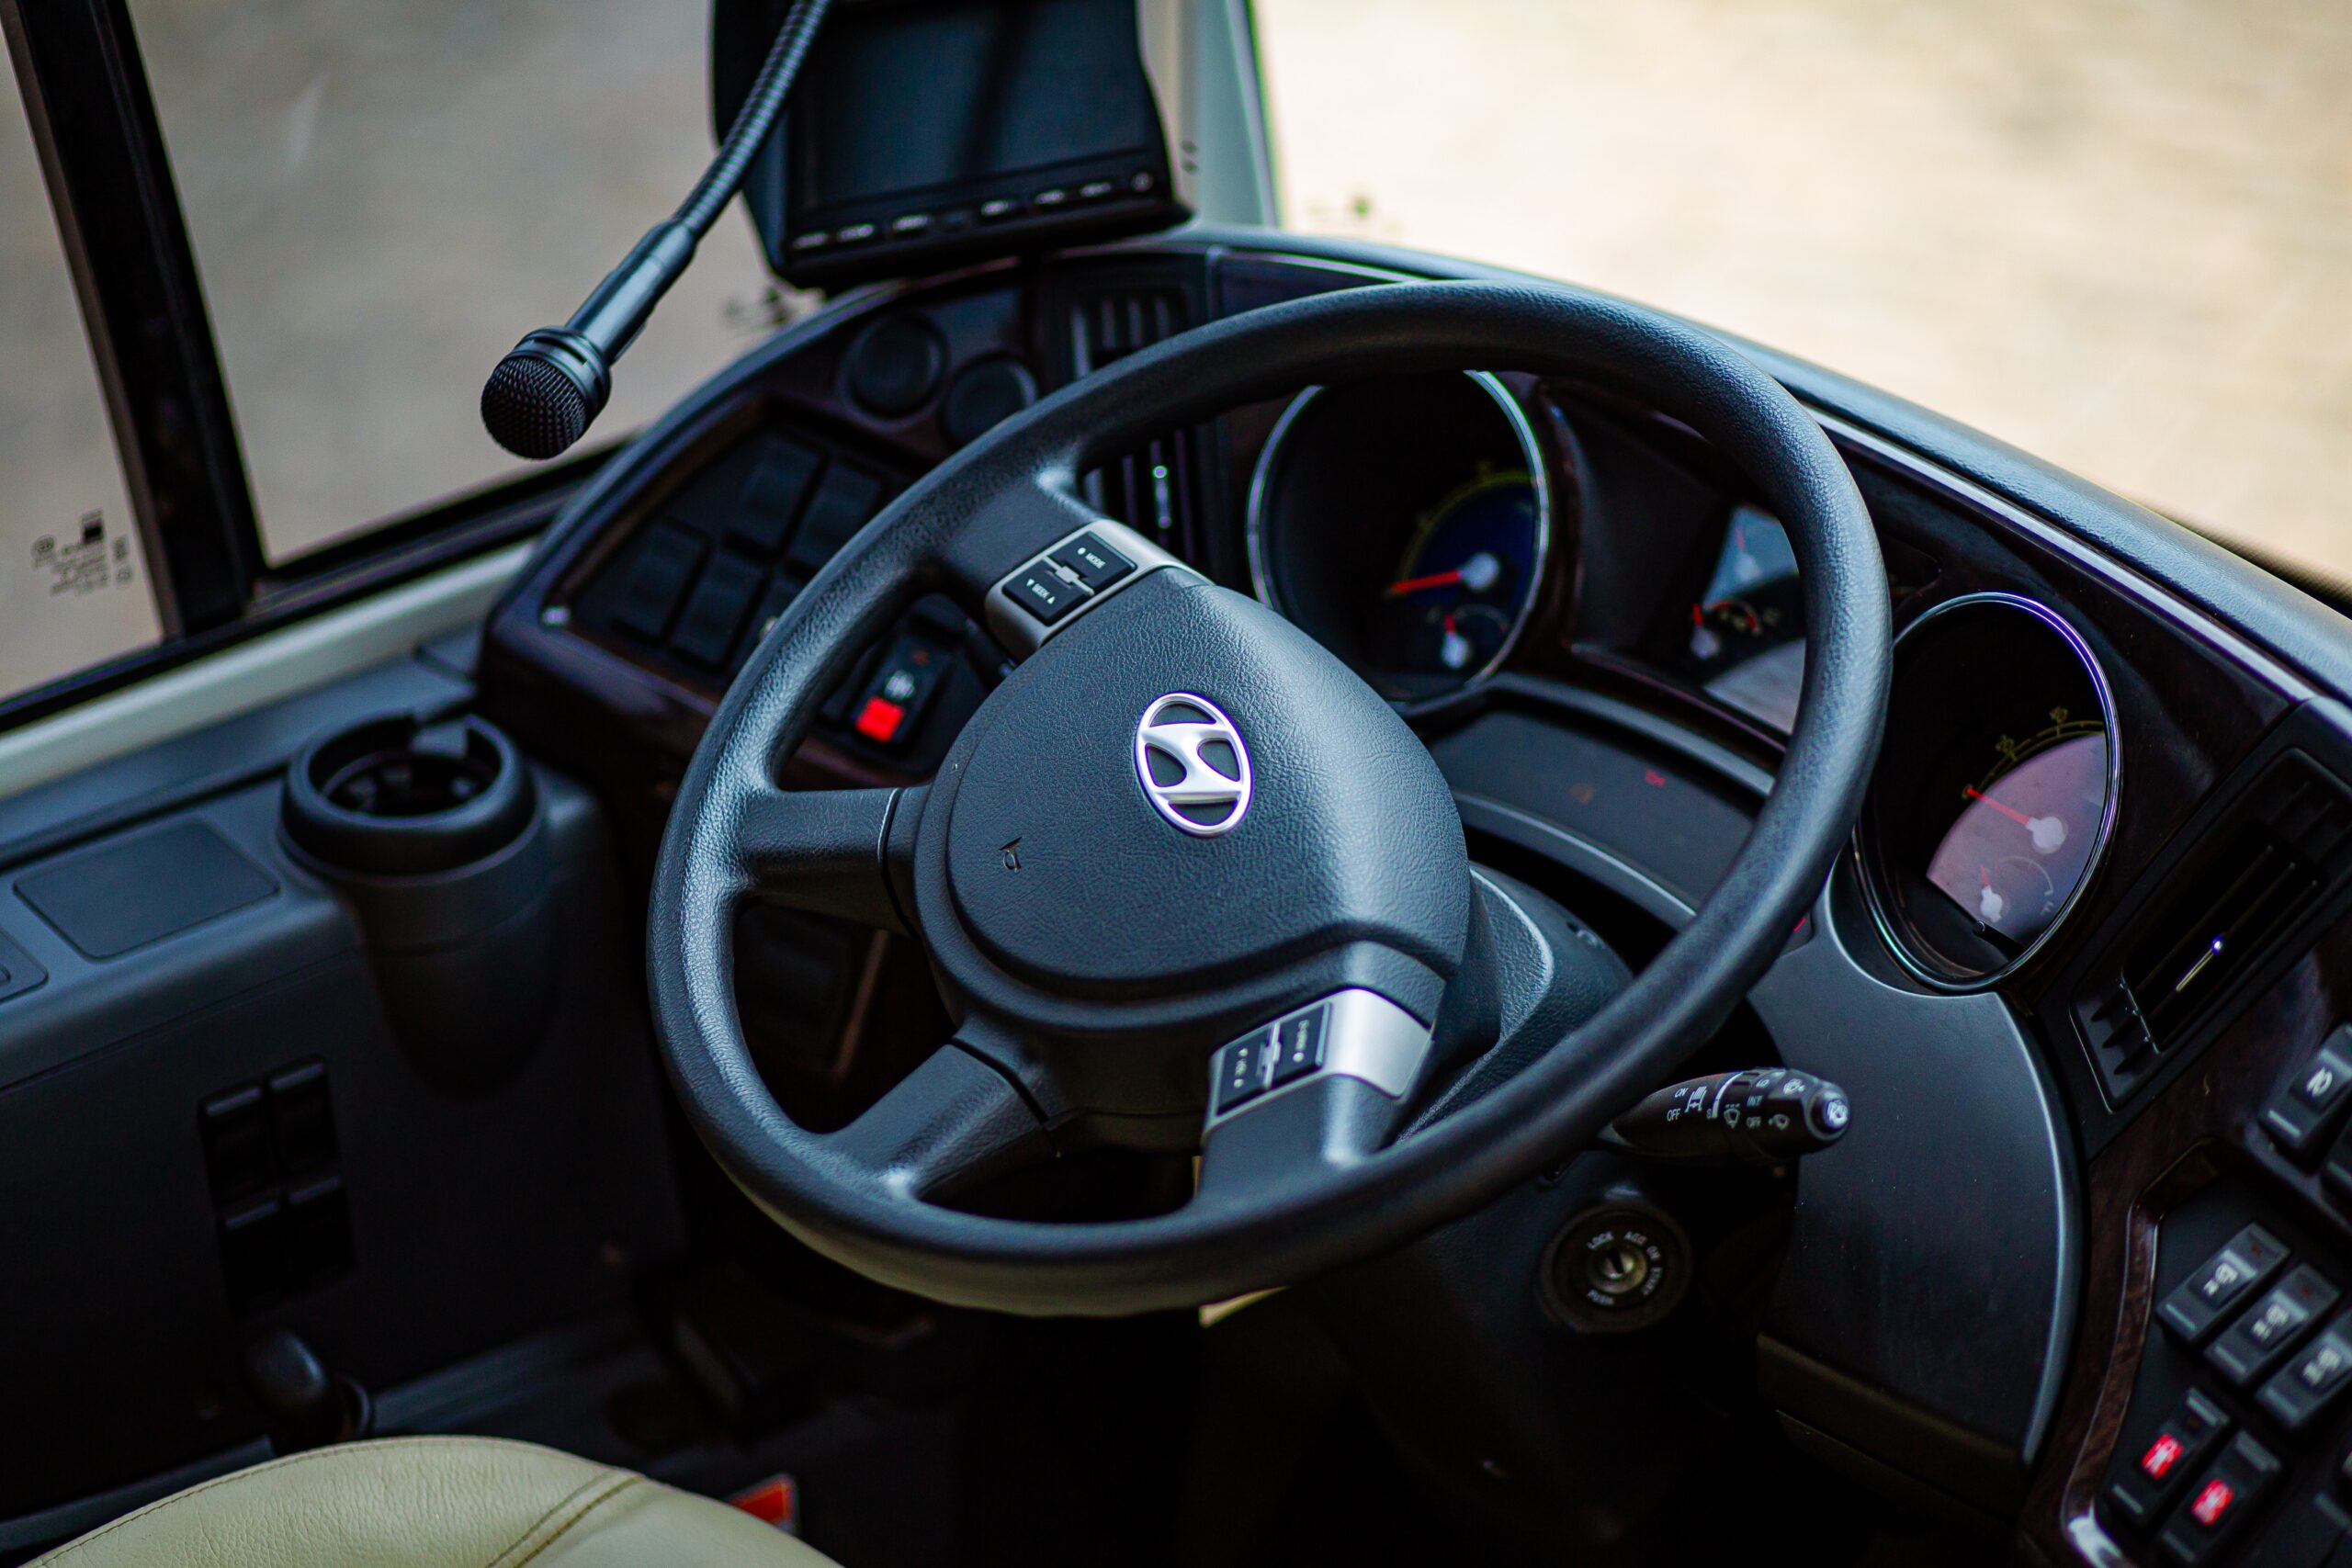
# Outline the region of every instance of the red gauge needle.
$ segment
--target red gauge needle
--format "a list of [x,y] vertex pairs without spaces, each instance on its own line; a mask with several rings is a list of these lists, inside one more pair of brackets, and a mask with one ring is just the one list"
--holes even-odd
[[1460,569],[1395,581],[1385,589],[1385,596],[1391,598],[1402,597],[1422,591],[1461,583],[1465,573]]
[[2030,827],[2032,819],[2023,813],[1973,787],[1967,787],[1965,793],[1970,798],[1981,801],[2022,827]]
[[1426,590],[1460,584],[1475,593],[1481,593],[1495,586],[1502,575],[1502,562],[1491,552],[1482,550],[1472,555],[1457,569],[1395,581],[1385,592],[1385,597],[1398,598]]
[[2037,852],[2045,855],[2052,853],[2065,843],[2068,836],[2064,822],[2057,817],[2031,817],[1973,787],[1964,790],[1969,797],[1982,802],[2015,822],[2028,832]]

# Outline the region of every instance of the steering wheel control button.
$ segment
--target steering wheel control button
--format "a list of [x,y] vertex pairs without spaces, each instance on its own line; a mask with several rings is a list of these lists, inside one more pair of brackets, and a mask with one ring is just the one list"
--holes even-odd
[[1248,749],[1232,719],[1206,699],[1190,693],[1170,693],[1148,705],[1137,724],[1134,746],[1136,771],[1146,797],[1164,819],[1189,835],[1204,838],[1221,835],[1238,826],[1249,809],[1252,793],[1252,771]]
[[2204,1343],[2230,1308],[2270,1278],[2289,1256],[2286,1247],[2259,1225],[2249,1224],[2164,1300],[2158,1314],[2171,1332],[2192,1347]]
[[1215,1115],[1223,1115],[1241,1108],[1267,1091],[1273,1057],[1273,1040],[1272,1031],[1262,1031],[1222,1047],[1217,1056]]
[[1073,611],[1085,609],[1167,567],[1183,569],[1187,577],[1197,578],[1179,558],[1122,525],[1104,519],[1063,537],[1038,557],[999,581],[985,597],[984,621],[1000,644],[1018,659],[1035,652]]
[[1276,1088],[1297,1080],[1321,1069],[1325,1059],[1325,1035],[1329,1019],[1328,1009],[1320,1006],[1282,1021],[1275,1032],[1276,1051],[1272,1081]]
[[1100,592],[1134,572],[1135,564],[1104,543],[1099,536],[1090,531],[1057,547],[1049,558],[1054,564],[1075,575],[1089,592]]
[[2306,1165],[2311,1164],[2352,1104],[2352,1029],[2340,1027],[2288,1080],[2263,1112],[2265,1129],[2284,1150]]
[[2335,1305],[2340,1294],[2336,1287],[2310,1265],[2299,1266],[2261,1299],[2207,1349],[2206,1360],[2236,1386],[2245,1387],[2278,1364],[2320,1317]]
[[1543,1292],[1557,1315],[1580,1331],[1602,1333],[1629,1333],[1661,1320],[1679,1303],[1688,1290],[1691,1253],[1688,1239],[1669,1216],[1642,1205],[1611,1204],[1579,1215],[1555,1239],[1546,1255]]
[[2196,1568],[2213,1561],[2282,1477],[2282,1462],[2251,1437],[2241,1434],[2195,1482],[2163,1529],[2158,1543],[2166,1561]]
[[2343,1318],[2336,1319],[2264,1385],[2256,1401],[2290,1432],[2300,1432],[2331,1405],[2352,1380],[2352,1331]]
[[1012,592],[1012,601],[1035,620],[1048,626],[1057,624],[1078,605],[1085,592],[1080,585],[1066,578],[1043,558],[1023,570],[1015,581]]
[[2109,1508],[2120,1521],[2135,1530],[2151,1528],[2195,1472],[2205,1463],[2230,1428],[2229,1417],[2211,1400],[2192,1389],[2186,1396],[2181,1406],[2126,1463],[2127,1448],[2119,1457],[2117,1473],[2106,1494]]

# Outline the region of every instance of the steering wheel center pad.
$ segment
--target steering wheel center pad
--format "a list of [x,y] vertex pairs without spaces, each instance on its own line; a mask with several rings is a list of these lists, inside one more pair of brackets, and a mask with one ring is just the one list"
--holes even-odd
[[[1428,751],[1393,710],[1329,652],[1260,604],[1172,568],[1158,571],[1057,636],[991,695],[933,786],[919,861],[943,853],[953,912],[940,906],[937,879],[919,879],[919,922],[928,933],[957,919],[987,958],[1021,981],[1072,997],[1145,999],[1196,991],[1359,942],[1386,948],[1424,972],[1390,998],[1430,1022],[1436,994],[1462,960],[1471,889],[1464,832],[1448,787]],[[1233,724],[1251,777],[1247,807],[1229,829],[1201,836],[1171,824],[1148,798],[1136,758],[1136,728],[1154,702],[1175,694],[1198,694]]]

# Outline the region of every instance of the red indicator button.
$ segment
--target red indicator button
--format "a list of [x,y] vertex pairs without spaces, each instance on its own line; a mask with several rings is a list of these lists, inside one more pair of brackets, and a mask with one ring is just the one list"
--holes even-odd
[[2163,1479],[2177,1463],[2184,1451],[2181,1441],[2171,1433],[2165,1433],[2158,1438],[2143,1457],[2140,1467],[2150,1479]]
[[857,733],[879,743],[888,743],[895,739],[905,718],[905,708],[878,695],[868,699],[855,718],[854,727]]
[[2216,1478],[2208,1482],[2190,1505],[2190,1512],[2199,1524],[2209,1529],[2214,1528],[2228,1511],[2234,1500],[2234,1490],[2223,1480]]

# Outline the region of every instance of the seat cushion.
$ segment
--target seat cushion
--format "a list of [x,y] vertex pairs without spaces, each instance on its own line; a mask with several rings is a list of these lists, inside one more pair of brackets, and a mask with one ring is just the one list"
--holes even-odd
[[402,1438],[348,1444],[295,1455],[207,1482],[127,1515],[41,1557],[33,1568],[690,1568],[724,1564],[753,1568],[827,1568],[828,1560],[792,1538],[727,1505],[677,1491],[640,1476],[534,1445],[473,1438]]

